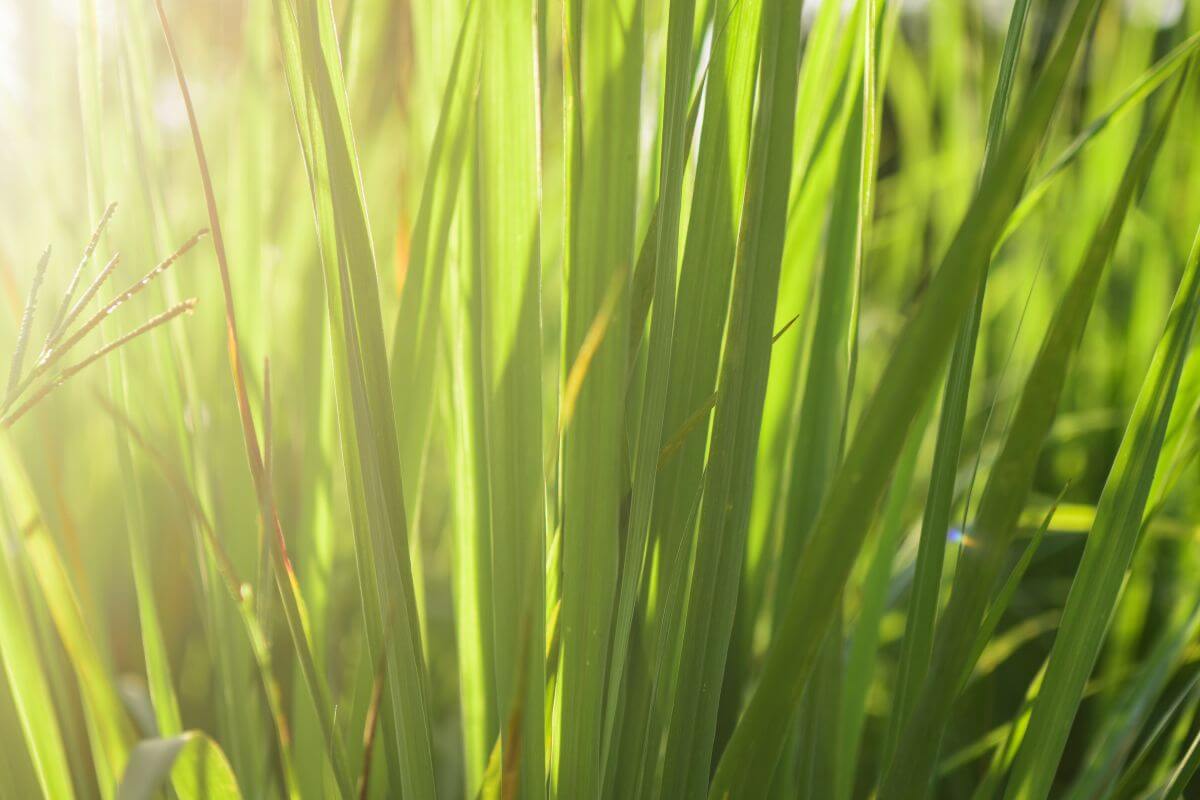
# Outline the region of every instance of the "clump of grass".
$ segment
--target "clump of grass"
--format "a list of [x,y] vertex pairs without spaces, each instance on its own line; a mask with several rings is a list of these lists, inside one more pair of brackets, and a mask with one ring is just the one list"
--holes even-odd
[[[1118,0],[981,1],[619,0],[290,0],[218,4],[84,0],[73,22],[18,5],[33,47],[17,42],[45,142],[3,127],[24,115],[0,53],[0,184],[35,186],[45,203],[0,212],[0,277],[13,305],[12,356],[0,403],[0,782],[20,797],[669,798],[1103,798],[1188,796],[1200,764],[1198,491],[1200,368],[1192,337],[1200,304],[1196,147],[1200,5],[1154,27]],[[28,272],[9,269],[9,256],[41,247],[26,234],[80,214],[99,219],[73,271],[59,276],[48,249]],[[109,380],[79,412],[50,422],[42,401],[102,361]],[[62,25],[75,25],[77,86],[53,81],[60,70]],[[135,282],[111,289],[122,263],[158,262]],[[166,325],[219,293],[222,314]],[[207,216],[209,229],[184,240],[170,219]],[[173,269],[212,242],[212,269]],[[123,254],[96,257],[119,234]],[[120,325],[144,301],[157,311]]]

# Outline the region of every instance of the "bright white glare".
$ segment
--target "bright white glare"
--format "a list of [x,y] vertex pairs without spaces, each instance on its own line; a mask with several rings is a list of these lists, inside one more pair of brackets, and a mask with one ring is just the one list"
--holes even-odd
[[15,97],[19,95],[23,82],[18,47],[20,21],[15,4],[18,0],[0,0],[0,92]]
[[1127,17],[1137,24],[1153,27],[1167,28],[1177,24],[1182,16],[1184,8],[1184,0],[1125,0],[1124,7]]

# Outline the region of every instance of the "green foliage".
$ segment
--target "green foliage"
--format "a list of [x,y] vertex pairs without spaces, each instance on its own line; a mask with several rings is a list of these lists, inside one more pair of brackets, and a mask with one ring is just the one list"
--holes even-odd
[[897,0],[275,0],[271,3],[108,0],[0,3],[0,304],[0,351],[10,354],[0,426],[0,795],[60,797],[517,798],[1102,798],[1191,796],[1200,764],[1196,634],[1200,631],[1200,364],[1192,335],[1200,305],[1199,87],[1200,2]]

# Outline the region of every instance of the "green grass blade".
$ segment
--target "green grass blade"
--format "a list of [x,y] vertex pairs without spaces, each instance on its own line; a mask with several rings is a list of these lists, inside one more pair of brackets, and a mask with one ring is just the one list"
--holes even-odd
[[1081,340],[1104,270],[1110,261],[1136,190],[1149,171],[1166,128],[1160,125],[1154,136],[1148,138],[1130,164],[1104,218],[1095,233],[1046,334],[1036,360],[1028,376],[1002,448],[980,499],[979,509],[970,533],[976,545],[962,549],[949,604],[938,628],[932,664],[884,782],[880,798],[920,796],[931,780],[941,737],[953,703],[976,650],[975,641],[994,587],[1016,529],[1019,511],[1030,489],[1039,452],[1053,421],[1069,367]]
[[[758,39],[761,4],[716,0],[712,10],[714,38],[705,80],[695,171],[679,277],[667,399],[663,430],[672,433],[694,425],[694,433],[680,441],[673,455],[661,465],[656,481],[649,544],[657,558],[651,581],[670,587],[674,575],[688,575],[694,534],[697,492],[702,488],[710,414],[696,416],[698,409],[710,407],[716,386],[744,189],[758,62]],[[674,592],[657,591],[643,600],[643,640],[668,651],[649,653],[650,675],[634,675],[629,688],[629,696],[654,696],[659,701],[645,708],[647,725],[635,725],[623,749],[636,755],[639,764],[630,770],[648,785],[654,780],[678,670],[673,668],[678,635],[682,631],[687,585]]]
[[613,765],[611,750],[626,669],[626,661],[636,605],[641,593],[649,551],[651,517],[662,446],[675,320],[679,226],[687,150],[691,140],[688,109],[692,66],[692,44],[695,10],[695,0],[673,0],[670,5],[667,38],[666,86],[663,101],[659,189],[652,230],[655,240],[644,245],[653,248],[653,286],[645,381],[633,451],[631,504],[620,571],[614,632],[610,656],[601,768],[608,774]]
[[477,240],[473,229],[474,201],[463,201],[459,254],[450,270],[444,322],[449,353],[449,410],[455,475],[454,536],[455,569],[453,578],[462,706],[465,792],[472,796],[479,791],[488,757],[499,733],[493,654],[492,588],[490,534],[490,496],[483,417],[482,367],[479,350],[482,343],[478,264],[471,251]]
[[[847,96],[847,134],[841,146],[832,198],[827,250],[816,295],[816,311],[799,409],[779,564],[779,579],[787,584],[794,574],[799,553],[809,534],[843,450],[856,357],[859,295],[873,201],[878,143],[877,70],[880,3],[865,0],[854,19],[861,19],[861,69],[855,72],[857,85]],[[834,622],[802,710],[796,736],[801,739],[796,778],[801,792],[816,796],[833,796],[844,765],[839,750],[839,732],[833,729],[840,719],[843,637],[841,618]],[[791,769],[784,766],[775,782],[785,785]],[[776,615],[785,601],[786,593],[776,594]]]
[[8,433],[0,435],[0,457],[3,463],[3,490],[0,494],[0,506],[4,511],[4,545],[0,557],[0,656],[35,773],[43,794],[51,798],[73,798],[74,789],[62,735],[39,654],[27,607],[23,599],[13,556],[17,552],[19,519],[24,519],[37,510],[31,505],[32,498],[24,482],[17,482],[20,466]]
[[1155,742],[1162,734],[1175,714],[1188,699],[1195,700],[1194,690],[1200,681],[1200,675],[1192,678],[1146,736],[1138,754],[1126,761],[1143,728],[1151,723],[1155,707],[1170,681],[1180,668],[1184,651],[1200,627],[1200,609],[1192,598],[1191,604],[1183,603],[1177,606],[1179,610],[1138,669],[1137,679],[1130,682],[1106,714],[1079,775],[1064,796],[1070,800],[1109,796],[1119,790],[1123,775],[1132,777],[1145,762]]
[[[954,491],[986,286],[986,269],[975,291],[975,299],[957,335],[947,377],[929,486],[922,522],[916,566],[902,643],[899,671],[888,728],[887,753],[891,753],[926,674],[931,656],[947,534],[949,530]],[[1027,0],[1022,0],[1013,6],[988,125],[986,149],[991,154],[1003,134],[1013,91],[1015,71],[1031,3]]]
[[57,549],[40,522],[35,520],[33,529],[26,532],[24,542],[30,563],[76,675],[88,722],[91,741],[102,796],[111,798],[117,775],[121,775],[127,761],[133,736],[133,727],[119,699],[112,676],[91,635],[91,630]]
[[[1044,798],[1048,793],[1087,679],[1098,655],[1127,570],[1140,537],[1142,519],[1194,325],[1200,306],[1200,237],[1186,267],[1174,305],[1097,508],[1096,517],[1064,609],[1062,622],[1049,660],[1044,685],[1034,705],[1029,728],[1014,765],[1006,793],[1007,798]],[[1146,144],[1139,158],[1148,163],[1160,147],[1182,89],[1183,81],[1159,124],[1159,131]]]
[[687,796],[701,796],[709,779],[721,681],[732,628],[752,493],[753,464],[757,450],[770,356],[791,177],[800,41],[800,2],[782,0],[764,5],[760,37],[761,62],[759,104],[756,110],[733,286],[713,423],[712,454],[705,476],[690,589],[684,620],[679,679],[674,688],[661,789]]
[[1101,114],[1088,124],[1054,160],[1051,164],[1029,188],[1012,214],[1000,242],[1002,244],[1028,219],[1060,174],[1077,161],[1093,141],[1143,103],[1174,74],[1188,63],[1188,59],[1200,46],[1200,31],[1189,37],[1166,54],[1144,73]]
[[[481,13],[482,47],[477,146],[478,215],[484,406],[489,481],[495,676],[499,718],[504,727],[500,755],[503,764],[520,763],[519,797],[538,798],[545,796],[543,708],[545,677],[544,607],[545,491],[543,480],[540,183],[540,81],[533,5],[523,0],[485,3]],[[512,731],[506,723],[515,716],[521,720],[520,731]]]
[[[563,307],[564,408],[560,412],[562,533],[562,665],[560,687],[562,708],[556,790],[562,797],[594,797],[602,791],[605,674],[617,588],[619,512],[627,483],[623,431],[630,281],[635,256],[634,229],[638,179],[638,140],[643,48],[643,8],[640,0],[597,3],[574,0],[564,7],[567,192],[567,221]],[[586,375],[576,371],[587,358]]]
[[287,77],[298,130],[306,159],[321,248],[332,333],[341,438],[354,512],[353,519],[371,659],[386,651],[386,709],[399,766],[398,782],[405,796],[435,797],[428,692],[407,537],[407,521],[374,258],[332,18],[332,10],[326,3],[279,0],[276,7]]
[[837,798],[852,798],[863,731],[867,716],[867,699],[879,655],[881,622],[888,607],[888,598],[896,552],[907,529],[905,513],[921,447],[933,408],[931,402],[915,427],[897,467],[881,513],[875,550],[864,578],[858,616],[851,627],[842,684],[837,731],[838,745]]
[[1200,768],[1200,733],[1192,739],[1187,751],[1170,775],[1164,785],[1150,795],[1155,800],[1175,800],[1185,796],[1184,793],[1192,779]]
[[804,551],[789,600],[763,668],[762,676],[723,756],[715,784],[716,793],[750,791],[769,775],[777,761],[782,733],[810,677],[817,650],[832,621],[843,588],[909,430],[950,352],[951,333],[966,314],[971,290],[985,265],[979,254],[989,253],[1013,204],[1042,139],[1095,7],[1093,0],[1078,4],[1062,37],[1016,123],[1000,147],[996,161],[1004,167],[986,170],[978,191],[921,304],[903,329],[873,396],[868,402]]

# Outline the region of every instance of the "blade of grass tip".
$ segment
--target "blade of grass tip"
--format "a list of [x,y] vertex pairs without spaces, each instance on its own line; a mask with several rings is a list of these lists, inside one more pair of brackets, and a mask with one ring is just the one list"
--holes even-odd
[[786,224],[787,201],[791,183],[802,16],[800,0],[777,0],[763,6],[759,104],[756,110],[729,317],[712,432],[712,455],[707,471],[698,524],[691,592],[686,608],[680,663],[683,667],[672,698],[662,785],[689,797],[703,796],[709,780],[721,683],[733,622],[752,493],[753,467],[761,426]]
[[[564,384],[560,422],[562,531],[560,725],[556,787],[562,797],[599,797],[603,788],[606,668],[609,656],[618,573],[620,519],[626,479],[624,444],[625,409],[630,272],[635,256],[635,231],[638,185],[638,148],[643,58],[643,3],[639,0],[598,3],[573,0],[563,8],[567,192],[567,223],[564,264],[562,337],[563,381],[579,374],[573,400]],[[587,369],[577,370],[586,353]]]
[[0,508],[4,515],[4,530],[0,539],[0,658],[10,689],[25,743],[39,784],[46,798],[74,798],[73,782],[60,728],[39,652],[14,561],[16,538],[15,520],[26,516],[20,497],[13,497],[12,483],[19,469],[16,453],[8,433],[0,433],[0,460],[2,464],[3,490],[0,494]]
[[274,500],[265,491],[263,461],[248,398],[228,262],[211,175],[188,85],[161,0],[155,0],[155,6],[187,116],[213,237],[213,245],[220,274],[225,314],[227,351],[249,467],[265,525],[270,526],[275,543],[274,556],[277,562],[276,582],[282,600],[289,631],[309,695],[320,723],[340,793],[345,797],[353,796],[353,785],[340,738],[334,728],[333,711],[323,680],[316,670],[314,657],[301,620],[302,600],[298,594]]
[[[1018,754],[1005,797],[1037,800],[1047,796],[1086,682],[1097,658],[1130,561],[1141,534],[1143,514],[1200,304],[1200,238],[1198,234],[1167,323],[1100,500],[1095,520],[1063,612],[1063,619],[1050,656],[1044,687],[1034,706],[1027,735]],[[1185,82],[1181,80],[1150,145],[1159,148]]]
[[116,793],[117,800],[150,800],[160,796],[169,781],[182,798],[210,798],[214,800],[239,800],[242,796],[232,769],[224,753],[218,744],[200,731],[188,731],[172,737],[141,740],[133,749]]
[[1017,526],[1020,510],[1030,489],[1037,460],[1052,422],[1068,371],[1083,334],[1102,276],[1111,258],[1136,191],[1148,174],[1171,118],[1168,113],[1145,138],[1130,163],[1102,221],[1098,225],[1071,282],[1058,307],[1026,381],[1001,450],[982,495],[973,530],[974,544],[961,550],[950,600],[937,631],[931,665],[881,788],[881,800],[919,796],[925,792],[932,777],[941,738],[964,674],[970,669],[970,660],[975,654],[975,638]]
[[474,111],[472,100],[476,94],[479,81],[477,4],[471,0],[467,5],[457,40],[432,142],[416,220],[414,224],[404,284],[393,332],[390,369],[397,419],[416,419],[416,424],[400,426],[402,457],[420,451],[420,443],[407,440],[425,438],[433,405],[433,392],[421,389],[422,383],[432,386],[434,381],[417,381],[415,387],[410,376],[431,374],[438,343],[438,305],[441,301],[449,241],[463,175],[468,136]]
[[[328,4],[279,0],[274,4],[285,73],[307,171],[325,277],[326,297],[332,332],[337,404],[362,591],[369,653],[388,648],[386,708],[395,763],[391,770],[405,796],[426,797],[436,796],[428,687],[408,539],[408,525],[378,291],[378,278],[331,8]],[[395,612],[398,630],[384,637],[385,618]]]
[[610,755],[627,664],[626,659],[636,605],[640,595],[647,558],[654,491],[661,454],[675,318],[680,217],[688,139],[688,116],[695,0],[672,0],[668,13],[666,79],[663,100],[657,229],[654,245],[654,282],[645,382],[633,453],[631,502],[619,579],[613,640],[608,663],[608,683],[600,768],[607,777],[614,767]]
[[1057,48],[1049,57],[1016,122],[1002,141],[995,163],[1004,166],[988,170],[918,307],[903,329],[872,397],[868,401],[802,556],[785,615],[780,620],[759,681],[725,751],[715,779],[713,796],[749,792],[770,776],[779,756],[783,732],[808,683],[817,650],[831,623],[846,582],[907,433],[948,357],[955,330],[963,318],[985,260],[978,255],[990,252],[1014,203],[1047,127],[1099,0],[1081,0],[1071,15]]
[[17,341],[11,361],[6,391],[5,408],[10,404],[20,383],[24,359],[41,289],[51,254],[51,248],[47,247],[37,264],[30,290],[22,315],[18,331]]
[[519,765],[519,798],[545,797],[544,674],[546,516],[542,434],[542,310],[540,68],[537,58],[537,9],[527,0],[492,0],[481,7],[480,78],[476,132],[477,231],[481,305],[483,405],[490,502],[493,644],[498,718],[503,721],[517,720],[522,727],[505,726],[500,743],[505,787],[510,765]]
[[676,432],[666,439],[661,449],[658,464],[660,470],[679,450],[696,429],[706,422],[717,401],[717,394],[714,393],[691,415],[684,422]]
[[[885,744],[885,762],[892,752],[927,671],[931,655],[947,533],[949,528],[975,354],[987,282],[985,269],[975,290],[974,301],[957,335],[948,371],[935,448],[901,650],[899,670]],[[994,155],[996,146],[1003,134],[1013,91],[1015,73],[1030,7],[1030,0],[1018,0],[1012,10],[990,114],[985,149],[985,162]]]
[[77,266],[71,276],[63,297],[52,321],[44,346],[43,351],[49,350],[61,335],[69,323],[67,319],[67,313],[83,273],[93,254],[108,223],[116,210],[117,204],[113,202],[107,206],[90,239]]

